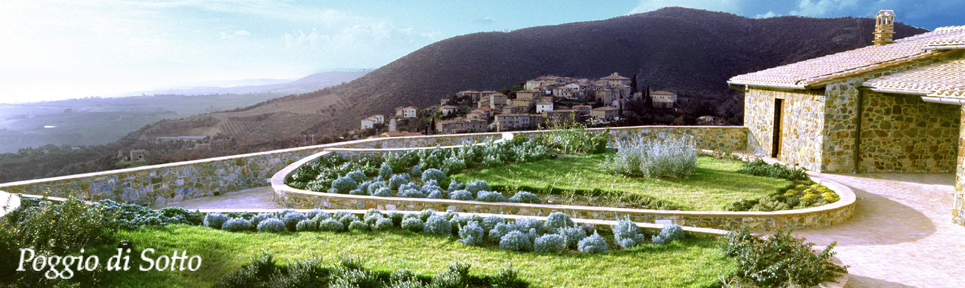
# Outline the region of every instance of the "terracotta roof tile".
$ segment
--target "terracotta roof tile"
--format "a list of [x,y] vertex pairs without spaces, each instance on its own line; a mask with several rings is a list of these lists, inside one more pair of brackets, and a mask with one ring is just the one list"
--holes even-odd
[[935,56],[943,53],[925,49],[938,43],[955,43],[965,40],[965,26],[939,28],[934,31],[897,40],[892,44],[877,46],[870,46],[825,56],[733,77],[728,82],[736,85],[769,86],[796,88],[802,88],[849,75],[853,73],[860,73],[886,67],[892,64]]
[[965,98],[965,58],[951,61],[940,63],[906,71],[866,81],[863,86],[875,89],[888,90],[890,92],[916,94],[938,97],[961,98]]

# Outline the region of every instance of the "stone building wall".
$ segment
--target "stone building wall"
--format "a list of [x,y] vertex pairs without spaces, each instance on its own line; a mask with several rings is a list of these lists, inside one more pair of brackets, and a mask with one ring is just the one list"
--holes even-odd
[[956,191],[953,197],[952,218],[954,223],[961,225],[965,225],[965,189],[963,189],[963,185],[965,185],[965,128],[965,115],[965,106],[961,106],[961,111],[960,132],[958,142],[958,149],[956,171],[956,183],[955,185]]
[[778,159],[787,163],[799,165],[811,171],[819,171],[822,154],[821,144],[823,140],[822,130],[824,126],[824,98],[819,91],[792,90],[773,90],[750,88],[745,95],[745,125],[748,129],[748,149],[751,153],[770,156],[773,146],[773,131],[775,99],[784,99],[784,104],[782,128],[782,143]]
[[917,96],[878,93],[871,91],[864,91],[862,108],[861,137],[859,147],[859,173],[888,172],[951,172],[955,170],[958,151],[958,138],[960,133],[961,107],[955,105],[927,103]]

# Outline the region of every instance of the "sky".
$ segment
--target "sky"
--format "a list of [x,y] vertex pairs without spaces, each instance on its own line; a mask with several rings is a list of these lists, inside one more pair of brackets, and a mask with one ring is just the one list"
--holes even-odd
[[677,6],[727,12],[754,18],[763,18],[789,15],[815,17],[872,17],[879,9],[894,9],[899,22],[928,29],[965,23],[959,16],[965,11],[965,0],[732,0],[619,0],[595,2],[571,0],[541,1],[370,1],[314,0],[292,1],[244,0],[222,1],[180,0],[167,1],[157,0],[126,1],[114,0],[4,0],[0,5],[0,103],[32,102],[95,96],[115,96],[136,91],[199,85],[229,85],[243,79],[296,79],[319,71],[375,69],[431,43],[455,36],[478,32],[507,31],[528,27],[605,19],[672,6]]

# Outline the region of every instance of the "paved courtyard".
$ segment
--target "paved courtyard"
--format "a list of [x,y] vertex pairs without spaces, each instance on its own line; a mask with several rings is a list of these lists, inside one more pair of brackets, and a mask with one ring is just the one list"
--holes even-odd
[[857,197],[855,217],[847,222],[830,227],[802,230],[795,233],[819,245],[825,245],[837,240],[837,256],[848,265],[851,278],[847,287],[965,287],[965,228],[951,223],[952,194],[954,190],[954,174],[905,174],[821,174],[816,177],[825,178],[847,185],[853,189]]

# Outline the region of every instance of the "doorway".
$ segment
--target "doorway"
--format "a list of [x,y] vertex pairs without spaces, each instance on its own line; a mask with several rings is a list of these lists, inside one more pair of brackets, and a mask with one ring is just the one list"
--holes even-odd
[[773,125],[772,146],[771,157],[776,159],[779,155],[781,150],[781,134],[783,118],[782,115],[783,109],[784,99],[775,99],[774,112]]

